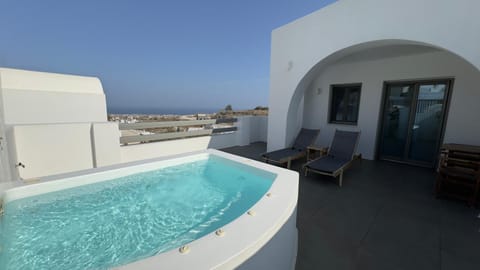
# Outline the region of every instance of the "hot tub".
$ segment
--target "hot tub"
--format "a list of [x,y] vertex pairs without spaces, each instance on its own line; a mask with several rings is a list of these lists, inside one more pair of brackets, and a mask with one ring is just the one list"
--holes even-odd
[[0,269],[28,268],[69,269],[178,269],[294,269],[297,248],[296,209],[298,190],[298,173],[222,152],[210,149],[205,151],[172,157],[120,165],[40,179],[36,184],[23,183],[21,186],[5,190],[2,194],[2,212],[0,234]]

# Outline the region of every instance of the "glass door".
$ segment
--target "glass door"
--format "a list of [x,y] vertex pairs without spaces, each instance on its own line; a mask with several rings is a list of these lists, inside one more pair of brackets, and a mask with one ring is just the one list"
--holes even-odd
[[405,148],[408,138],[408,134],[409,124],[414,96],[414,85],[410,84],[400,84],[396,85],[388,85],[386,89],[385,101],[385,105],[383,113],[383,125],[380,156],[382,159],[403,160],[405,155]]
[[446,104],[446,96],[448,87],[448,83],[418,84],[415,114],[413,118],[413,125],[411,128],[410,141],[408,151],[408,160],[424,163],[433,164],[437,156],[441,137]]
[[382,127],[379,148],[379,155],[380,159],[390,160],[426,166],[433,166],[436,161],[442,135],[444,123],[448,93],[451,83],[447,80],[442,81],[424,82],[417,82],[397,84],[386,84],[384,107],[382,117]]

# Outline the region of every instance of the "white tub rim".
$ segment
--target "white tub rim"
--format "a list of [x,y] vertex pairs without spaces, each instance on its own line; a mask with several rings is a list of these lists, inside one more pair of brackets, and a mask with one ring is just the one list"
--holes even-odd
[[[221,228],[225,231],[225,236],[221,237],[217,236],[214,231],[187,244],[190,250],[187,254],[180,253],[178,248],[134,262],[113,268],[117,269],[157,269],[161,267],[167,269],[231,269],[240,265],[264,246],[295,212],[298,196],[298,173],[293,171],[213,149],[199,151],[171,156],[138,161],[46,177],[28,181],[22,181],[15,184],[18,186],[5,189],[1,195],[3,203],[29,196],[74,187],[104,180],[85,182],[78,184],[85,177],[101,178],[115,171],[122,171],[137,167],[154,167],[163,163],[163,167],[171,166],[211,155],[217,156],[262,170],[276,174],[276,178],[265,195],[250,208],[254,212],[253,216],[245,213]],[[59,183],[68,185],[58,188]]]

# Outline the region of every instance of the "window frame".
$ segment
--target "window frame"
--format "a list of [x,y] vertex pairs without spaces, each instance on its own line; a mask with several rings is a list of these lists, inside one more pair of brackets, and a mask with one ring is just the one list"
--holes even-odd
[[[330,87],[329,99],[328,118],[328,123],[331,124],[351,125],[355,126],[358,125],[358,121],[360,108],[362,89],[362,83],[348,83],[344,84],[331,84]],[[355,121],[342,121],[334,120],[332,116],[334,115],[332,111],[333,109],[333,104],[334,96],[333,98],[334,93],[333,93],[335,88],[339,88],[340,87],[346,88],[349,87],[358,87],[359,89],[358,106],[357,105],[356,117]],[[344,99],[346,99],[348,95],[344,95]]]

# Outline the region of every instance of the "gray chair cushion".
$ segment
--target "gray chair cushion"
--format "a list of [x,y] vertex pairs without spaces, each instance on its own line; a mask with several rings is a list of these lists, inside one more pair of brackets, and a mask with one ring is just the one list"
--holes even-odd
[[282,149],[266,153],[261,156],[271,160],[273,160],[280,161],[280,160],[295,156],[302,152],[302,151],[295,149],[289,148],[285,148],[287,149]]
[[320,158],[310,162],[306,164],[306,167],[314,170],[328,173],[332,173],[339,169],[350,161],[348,158],[348,160],[344,159],[336,158],[332,156],[326,156],[321,158]]
[[286,148],[266,153],[262,154],[262,157],[279,162],[286,159],[291,158],[298,157],[302,153],[306,151],[306,147],[312,144],[316,139],[319,133],[319,130],[305,129],[302,128],[297,137],[294,144],[291,148]]
[[293,148],[298,149],[304,151],[310,145],[314,143],[319,133],[319,130],[309,129],[302,128],[299,133],[293,145]]
[[330,148],[329,155],[339,159],[351,160],[354,155],[360,133],[356,132],[336,130],[332,144]]

